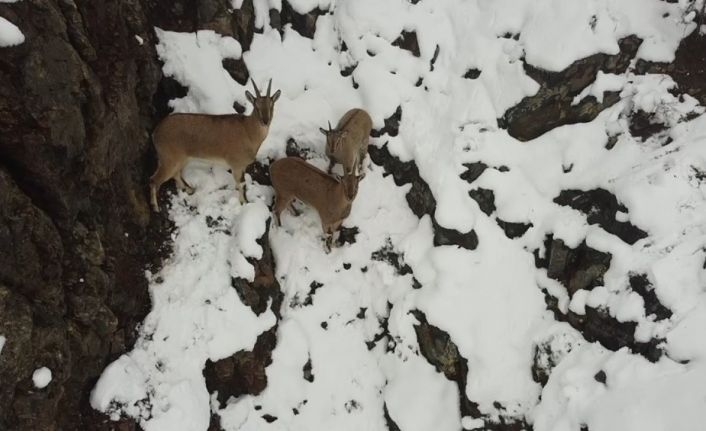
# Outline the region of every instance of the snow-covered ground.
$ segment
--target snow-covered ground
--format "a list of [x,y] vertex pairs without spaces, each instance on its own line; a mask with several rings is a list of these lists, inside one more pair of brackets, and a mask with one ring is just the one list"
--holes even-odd
[[[437,201],[435,220],[443,227],[478,234],[478,248],[434,247],[431,217],[416,218],[404,197],[410,186],[398,187],[382,167],[371,163],[345,226],[358,228],[357,240],[325,254],[316,211],[305,207],[302,216],[284,215],[282,227],[272,227],[269,236],[284,297],[272,364],[267,368],[268,386],[260,395],[234,398],[222,409],[206,388],[203,365],[252,348],[258,335],[277,323],[271,310],[258,315],[240,301],[230,278],[254,279],[254,269],[247,259],[262,256],[256,240],[265,233],[273,191],[250,182],[247,205],[239,205],[230,175],[223,168],[194,163],[186,171],[186,180],[197,189],[195,195],[174,195],[170,215],[176,224],[173,255],[158,274],[148,274],[153,305],[134,349],[108,366],[91,395],[92,405],[116,418],[123,414],[136,418],[145,430],[207,430],[213,408],[225,430],[386,430],[385,410],[402,431],[475,429],[502,418],[527,422],[536,430],[696,430],[706,422],[706,270],[706,184],[706,116],[693,98],[672,96],[673,81],[665,75],[601,74],[580,96],[602,97],[603,91],[621,91],[621,100],[591,122],[560,127],[530,142],[518,142],[496,125],[503,112],[539,88],[524,72],[521,59],[553,72],[593,53],[618,53],[617,40],[633,33],[644,40],[636,56],[650,61],[671,61],[679,41],[695,28],[684,1],[669,3],[657,0],[590,1],[582,0],[423,0],[414,5],[404,0],[291,1],[300,14],[318,6],[333,12],[319,17],[313,41],[287,27],[282,38],[269,24],[268,8],[280,8],[279,1],[256,0],[257,22],[264,27],[244,54],[236,41],[205,30],[194,35],[158,31],[164,71],[190,89],[186,97],[171,102],[177,112],[231,113],[234,101],[247,106],[244,90],[222,67],[222,58],[242,58],[261,88],[269,78],[281,92],[270,133],[259,153],[259,160],[283,158],[289,137],[315,155],[310,162],[325,168],[324,138],[317,129],[354,106],[367,109],[377,130],[401,106],[399,134],[371,139],[403,161],[414,161]],[[547,234],[573,248],[582,243],[613,256],[601,286],[573,295],[534,264],[533,250],[543,251]],[[559,299],[558,309],[583,314],[586,306],[602,309],[621,322],[636,322],[635,339],[643,343],[658,338],[665,353],[654,363],[624,348],[615,352],[589,341],[547,309],[543,289]],[[412,310],[423,311],[429,323],[448,333],[469,365],[464,395],[478,406],[483,418],[460,417],[458,387],[421,356]],[[632,245],[588,222],[586,214],[553,202],[563,189],[610,191],[628,210],[615,215],[648,233]],[[653,137],[644,142],[629,135],[626,116],[641,109],[669,125],[670,143]],[[643,298],[628,287],[630,274],[646,274],[659,300],[674,313],[661,321],[645,311]],[[531,371],[537,345],[552,346],[554,366],[544,387],[533,380]],[[388,263],[370,257],[386,246],[403,255],[413,274],[401,275]],[[478,187],[494,191],[496,210],[488,217],[467,192]],[[417,32],[420,57],[391,44],[403,30]],[[523,236],[510,240],[495,219],[532,225]],[[468,162],[490,165],[472,185],[460,178]],[[389,339],[369,344],[381,331],[386,320]],[[481,70],[478,79],[463,78],[469,69]],[[304,304],[313,282],[322,284]],[[609,136],[618,138],[612,150],[605,147]],[[313,380],[301,372],[310,361]],[[340,71],[357,63],[350,77]]]

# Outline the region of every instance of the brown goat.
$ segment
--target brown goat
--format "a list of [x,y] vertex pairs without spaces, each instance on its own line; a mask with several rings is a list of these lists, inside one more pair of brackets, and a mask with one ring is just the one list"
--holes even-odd
[[327,137],[326,154],[330,159],[329,173],[336,162],[342,163],[345,174],[357,174],[359,171],[364,177],[364,171],[362,167],[367,151],[368,144],[372,126],[372,121],[368,113],[361,109],[355,108],[348,111],[339,121],[335,129],[332,130],[329,122],[329,131],[320,127],[320,131]]
[[276,222],[281,225],[280,217],[282,212],[289,206],[296,212],[291,206],[295,197],[316,209],[320,217],[324,233],[326,238],[325,242],[327,251],[330,251],[334,233],[339,229],[343,221],[350,213],[352,202],[357,193],[359,178],[353,175],[346,175],[340,180],[329,175],[325,172],[299,158],[293,157],[288,157],[275,161],[270,167],[271,182],[276,192],[274,210]]
[[266,95],[262,96],[253,79],[256,97],[246,90],[246,96],[255,108],[250,115],[233,114],[219,115],[184,113],[171,114],[160,122],[154,131],[153,140],[159,161],[157,169],[150,179],[150,197],[153,210],[159,212],[157,194],[162,184],[173,177],[180,188],[192,193],[193,189],[183,179],[181,172],[190,158],[224,162],[231,168],[241,202],[244,202],[243,178],[245,169],[253,162],[262,143],[267,136],[273,115],[274,104],[281,94],[279,90],[270,96],[272,80],[269,81]]

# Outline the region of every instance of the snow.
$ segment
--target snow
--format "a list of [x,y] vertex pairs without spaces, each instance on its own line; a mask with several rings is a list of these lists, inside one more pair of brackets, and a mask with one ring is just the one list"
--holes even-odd
[[[541,69],[558,70],[587,55],[617,52],[619,39],[634,33],[644,40],[637,57],[669,62],[679,42],[696,26],[684,19],[686,5],[655,0],[425,1],[415,5],[403,0],[292,1],[292,7],[301,14],[316,8],[333,11],[318,18],[314,39],[304,38],[288,26],[282,36],[269,25],[268,8],[282,9],[280,1],[256,0],[255,7],[259,29],[246,53],[234,39],[211,32],[179,33],[157,30],[163,71],[190,89],[185,97],[169,102],[176,112],[232,113],[235,102],[247,107],[244,90],[222,67],[223,58],[242,58],[260,88],[270,79],[282,91],[268,136],[257,155],[260,162],[283,157],[289,137],[310,154],[312,164],[325,168],[324,139],[317,128],[337,121],[350,107],[364,107],[378,129],[399,107],[403,110],[398,135],[370,139],[373,146],[384,146],[402,161],[413,161],[436,199],[435,222],[444,227],[478,234],[479,246],[474,250],[435,245],[432,218],[416,218],[404,198],[410,185],[398,186],[380,166],[370,163],[344,227],[359,229],[355,241],[325,253],[317,211],[299,204],[302,215],[283,214],[282,226],[270,226],[269,238],[284,299],[279,323],[270,310],[258,315],[244,305],[231,285],[231,279],[254,280],[252,261],[263,255],[257,240],[266,233],[273,190],[247,180],[248,205],[239,204],[226,168],[194,161],[184,175],[196,191],[192,196],[179,192],[170,198],[169,217],[174,220],[173,253],[158,273],[148,273],[153,309],[142,324],[137,345],[106,368],[91,395],[91,406],[117,419],[123,415],[135,418],[144,430],[206,430],[214,413],[225,430],[386,429],[385,409],[401,430],[484,428],[486,421],[524,420],[536,430],[631,430],[692,429],[705,420],[706,343],[700,332],[706,322],[706,251],[706,186],[698,173],[706,171],[706,114],[693,97],[671,94],[676,85],[667,75],[601,74],[574,101],[618,91],[621,99],[590,122],[559,127],[530,142],[518,142],[496,124],[506,109],[538,91],[538,84],[524,73],[522,58]],[[205,386],[203,365],[252,348],[258,336],[277,324],[277,343],[267,370],[268,386],[259,394],[230,398],[222,408]],[[533,252],[543,255],[547,234],[574,248],[583,243],[613,257],[601,285],[569,295],[565,287],[536,267]],[[548,312],[544,292],[556,298],[559,311],[586,315],[587,307],[598,309],[621,322],[635,322],[635,341],[663,340],[664,354],[655,364],[626,349],[609,351]],[[643,229],[648,236],[631,245],[587,221],[587,215],[553,202],[563,189],[590,190],[609,190],[625,207],[615,218]],[[448,379],[424,358],[415,330],[414,310],[423,312],[429,323],[448,334],[469,366],[464,386]],[[645,299],[629,287],[629,274],[646,274],[659,301],[674,313],[659,321],[645,310]],[[630,136],[627,116],[641,110],[668,126],[668,130],[644,141]],[[496,210],[487,217],[467,192],[480,187],[494,191]],[[391,45],[403,30],[418,32],[420,57]],[[413,274],[399,274],[389,263],[371,258],[380,249],[395,250]],[[532,224],[524,235],[510,240],[495,220]],[[473,161],[490,166],[470,185],[459,177]],[[477,404],[481,417],[461,416],[460,395]],[[531,378],[535,358],[550,373],[545,387]],[[477,79],[462,78],[470,67],[482,71]],[[540,346],[550,346],[550,358],[536,358]],[[609,135],[618,139],[612,149],[605,148]],[[349,78],[339,71],[358,64]],[[303,376],[304,365],[311,364],[311,379]],[[595,377],[602,371],[607,383]]]
[[52,373],[50,369],[46,367],[42,367],[37,369],[33,373],[32,378],[34,386],[39,389],[42,389],[49,385],[52,380]]
[[4,346],[7,340],[5,336],[0,335],[0,353],[1,355]]
[[622,90],[625,84],[626,80],[624,76],[612,74],[607,74],[598,70],[595,82],[587,87],[578,95],[577,95],[571,105],[576,105],[588,95],[594,96],[599,103],[603,103],[604,92],[613,92]]
[[6,19],[0,16],[0,48],[7,47],[15,46],[21,44],[25,41],[25,37],[18,27]]

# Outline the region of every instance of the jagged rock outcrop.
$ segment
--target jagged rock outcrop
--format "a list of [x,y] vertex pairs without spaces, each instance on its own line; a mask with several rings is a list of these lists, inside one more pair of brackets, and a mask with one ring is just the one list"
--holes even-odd
[[[548,310],[552,311],[556,320],[566,322],[579,331],[588,342],[597,341],[607,348],[614,351],[626,347],[652,361],[657,361],[663,353],[659,346],[663,340],[655,338],[647,342],[637,341],[635,337],[636,321],[620,321],[603,308],[596,308],[586,305],[584,314],[579,314],[570,309],[564,312],[559,309],[558,299],[544,289],[545,300]],[[548,236],[545,242],[545,252],[543,257],[535,250],[535,263],[537,267],[545,268],[549,277],[558,281],[566,288],[570,298],[579,290],[590,290],[603,284],[603,277],[609,268],[612,257],[609,253],[605,253],[591,248],[584,242],[572,249],[561,240]],[[632,289],[642,296],[648,306],[647,314],[655,314],[661,318],[668,318],[672,313],[659,302],[647,279],[642,276],[632,276],[630,282]]]
[[[147,263],[160,261],[163,225],[150,217],[143,190],[151,163],[148,135],[154,123],[152,99],[161,75],[155,52],[150,3],[134,0],[126,2],[53,0],[32,0],[0,5],[0,14],[18,25],[27,39],[21,45],[2,49],[0,64],[0,235],[4,246],[0,254],[0,333],[8,339],[0,359],[0,428],[18,430],[99,429],[101,420],[88,406],[89,389],[109,360],[126,350],[135,339],[135,325],[142,320],[149,306],[144,270]],[[51,368],[54,380],[42,390],[33,387],[31,373],[42,365]]]
[[618,221],[617,212],[627,215],[627,208],[617,200],[615,196],[606,190],[601,188],[587,191],[577,190],[564,190],[553,201],[558,204],[568,206],[586,214],[588,224],[596,224],[608,232],[617,236],[622,240],[631,245],[641,239],[646,237],[647,233],[634,225],[628,221]]
[[434,216],[436,209],[436,201],[428,185],[421,177],[417,167],[413,161],[403,162],[390,154],[386,144],[381,147],[369,146],[369,154],[372,161],[376,164],[383,167],[385,171],[393,176],[395,182],[398,186],[411,183],[412,185],[406,196],[409,207],[416,216],[420,218],[427,214],[431,217],[434,231],[434,246],[454,245],[471,250],[475,249],[478,244],[477,234],[473,230],[463,233],[453,229],[446,228],[438,224]]
[[602,103],[592,96],[585,98],[576,105],[572,105],[573,98],[594,81],[598,72],[619,74],[624,72],[637,52],[642,40],[634,36],[629,36],[619,41],[620,52],[615,55],[597,54],[578,60],[562,71],[558,72],[549,72],[525,63],[524,68],[527,74],[541,85],[536,95],[526,97],[518,104],[507,110],[499,122],[500,126],[507,129],[510,135],[521,141],[527,141],[535,138],[550,130],[563,125],[591,121],[602,111],[620,101],[619,92],[609,92],[604,95]]
[[[674,61],[670,63],[656,63],[643,60],[638,60],[635,68],[637,73],[653,73],[670,75],[677,85],[676,92],[687,94],[697,99],[701,105],[706,105],[706,37],[702,34],[697,29],[682,40],[676,52]],[[706,18],[701,14],[696,21],[703,23]]]
[[[217,398],[222,407],[230,397],[237,397],[244,394],[256,395],[263,391],[267,384],[266,367],[272,362],[272,352],[276,346],[278,325],[274,326],[260,335],[251,351],[240,351],[229,357],[215,362],[208,361],[204,371],[207,387],[210,393],[217,393]],[[252,283],[242,279],[234,279],[232,283],[242,302],[251,308],[255,313],[259,315],[266,311],[269,306],[278,321],[281,317],[280,310],[284,296],[275,275],[273,255],[268,241],[269,231],[269,227],[257,243],[263,247],[263,253],[260,259],[248,259],[255,269],[255,277]]]

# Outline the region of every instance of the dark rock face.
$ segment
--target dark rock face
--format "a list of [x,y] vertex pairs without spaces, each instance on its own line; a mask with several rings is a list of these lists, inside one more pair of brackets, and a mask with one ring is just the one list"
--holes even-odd
[[477,180],[485,171],[489,166],[482,162],[474,162],[472,163],[463,164],[467,170],[460,175],[461,179],[462,179],[470,184]]
[[500,228],[504,231],[506,236],[511,239],[517,238],[522,236],[534,225],[531,223],[509,222],[496,218],[496,222]]
[[482,414],[477,404],[469,399],[466,393],[467,380],[469,371],[468,362],[460,353],[457,346],[446,332],[428,322],[424,313],[415,309],[412,313],[418,322],[414,327],[421,354],[437,371],[444,374],[447,379],[458,384],[460,411],[462,417],[468,416],[485,421],[483,429],[497,431],[517,431],[529,429],[529,425],[522,420],[503,415],[504,407],[499,403],[494,403],[498,413],[498,418],[494,419]]
[[623,205],[619,203],[616,197],[605,189],[596,189],[587,191],[575,190],[564,190],[553,201],[558,204],[568,206],[582,212],[587,215],[587,220],[589,224],[597,224],[606,231],[615,235],[627,243],[632,245],[640,239],[647,237],[647,233],[637,227],[626,221],[616,221],[616,214],[618,211],[627,213],[627,208]]
[[525,63],[525,72],[540,84],[540,89],[534,96],[526,97],[517,105],[507,110],[499,122],[500,126],[507,129],[510,135],[521,141],[527,141],[535,138],[554,128],[564,125],[591,121],[603,110],[618,102],[620,98],[618,93],[605,93],[602,104],[590,95],[573,107],[571,104],[575,96],[594,81],[599,70],[605,73],[621,73],[625,71],[643,41],[632,35],[619,41],[620,51],[617,55],[596,54],[572,63],[568,68],[560,72],[547,72]]
[[[580,289],[590,290],[603,284],[603,276],[610,266],[611,255],[590,248],[584,242],[574,249],[567,247],[562,241],[549,236],[545,242],[545,257],[541,257],[535,252],[536,267],[546,268],[548,276],[562,283],[571,297]],[[585,307],[585,314],[581,315],[569,310],[566,314],[559,309],[557,299],[544,290],[546,304],[548,309],[553,312],[555,319],[566,322],[578,330],[588,342],[598,341],[606,348],[614,351],[626,347],[652,361],[656,361],[663,355],[658,345],[664,340],[654,339],[646,343],[637,341],[633,338],[637,322],[620,322],[603,309],[596,309],[589,306]],[[666,309],[658,301],[652,290],[646,285],[650,282],[636,279],[631,281],[634,290],[646,298],[646,304],[651,303],[651,312],[663,316],[667,315]],[[650,309],[645,311],[650,315]]]
[[651,283],[646,274],[630,274],[629,281],[631,289],[643,298],[645,305],[645,314],[648,316],[653,315],[657,321],[670,318],[672,315],[672,311],[668,308],[661,304]]
[[[278,324],[259,335],[252,351],[240,351],[229,357],[215,362],[207,361],[204,372],[207,388],[210,393],[217,392],[217,399],[223,408],[229,398],[249,394],[256,395],[263,391],[267,385],[267,377],[265,371],[272,361],[272,352],[276,346]],[[255,276],[253,281],[249,282],[243,279],[232,279],[232,286],[237,292],[242,302],[249,307],[258,315],[264,313],[270,303],[270,309],[279,321],[281,317],[280,311],[284,296],[280,289],[280,285],[275,276],[275,263],[268,239],[271,219],[267,223],[266,232],[256,241],[263,249],[262,257],[258,259],[249,258],[248,262],[255,267]]]
[[326,14],[328,11],[319,9],[318,7],[305,14],[300,14],[290,5],[288,1],[282,1],[281,13],[272,8],[270,11],[270,22],[273,28],[277,29],[281,34],[287,24],[291,24],[292,28],[301,35],[308,38],[313,39],[316,29],[316,22],[319,16]]
[[427,214],[431,217],[434,231],[434,246],[449,245],[456,245],[471,250],[477,248],[478,240],[476,233],[472,230],[466,233],[442,227],[435,220],[434,215],[436,208],[436,201],[427,183],[420,177],[418,169],[412,161],[402,162],[390,154],[385,143],[381,148],[371,145],[368,150],[372,161],[376,164],[385,168],[385,171],[393,176],[396,185],[413,184],[407,195],[406,199],[410,208],[415,215],[420,218]]
[[604,253],[588,247],[584,241],[577,248],[573,249],[565,245],[562,240],[548,237],[545,242],[546,253],[545,258],[541,258],[535,253],[537,267],[546,268],[548,276],[562,283],[567,289],[571,297],[578,289],[585,289],[589,290],[596,286],[603,284],[603,276],[610,266],[612,256],[608,253]]
[[414,30],[413,32],[403,31],[397,39],[393,41],[392,45],[408,51],[416,57],[420,57],[420,50],[419,46],[416,32]]
[[667,130],[668,126],[656,119],[654,113],[648,113],[642,110],[640,110],[631,114],[629,118],[630,122],[629,127],[630,134],[634,137],[639,138],[643,142],[651,137],[661,133]]
[[[639,60],[636,65],[636,71],[639,73],[648,73],[667,74],[671,76],[678,85],[677,92],[688,94],[697,99],[701,105],[706,105],[706,37],[700,35],[697,29],[688,36],[682,40],[675,54],[675,60],[671,63],[656,63]],[[698,21],[703,22],[705,17],[701,14]]]
[[379,137],[385,134],[393,137],[398,135],[399,131],[399,124],[401,120],[402,114],[402,110],[401,106],[399,106],[392,115],[384,120],[384,127],[381,129],[374,129],[370,132],[372,137]]
[[[102,418],[87,405],[90,388],[106,364],[135,342],[135,325],[142,320],[149,306],[144,266],[158,263],[165,250],[162,246],[168,226],[162,220],[151,220],[144,189],[151,169],[149,134],[156,120],[152,103],[161,74],[154,49],[153,13],[163,6],[154,2],[130,0],[124,2],[35,0],[0,5],[0,13],[19,25],[27,39],[22,45],[2,49],[0,60],[0,199],[0,292],[0,332],[8,338],[0,360],[0,429],[29,430],[78,429],[108,429]],[[42,365],[51,368],[54,380],[43,390],[32,387],[31,373]],[[142,46],[137,42],[135,34],[146,40]]]
[[469,191],[469,196],[476,201],[478,205],[482,212],[489,216],[496,210],[494,193],[491,189],[478,188]]

